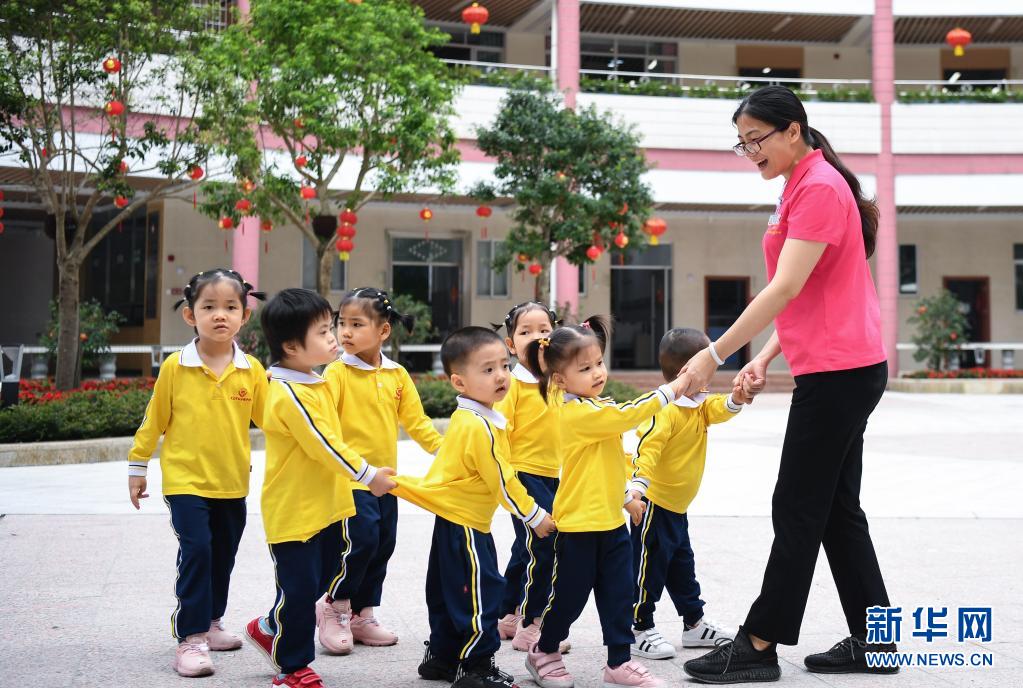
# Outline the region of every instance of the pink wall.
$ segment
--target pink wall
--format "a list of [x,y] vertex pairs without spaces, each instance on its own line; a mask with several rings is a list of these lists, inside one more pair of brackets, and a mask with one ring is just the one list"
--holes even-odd
[[[574,108],[579,85],[580,50],[579,39],[579,0],[555,0],[557,17],[557,81],[559,90],[564,93],[566,107]],[[563,258],[558,258],[556,266],[556,282],[552,301],[560,312],[565,305],[571,314],[579,315],[578,268]]]
[[894,24],[891,0],[875,0],[875,10],[872,27],[873,85],[875,99],[881,110],[881,150],[877,158],[876,178],[878,203],[880,215],[876,252],[876,278],[881,310],[882,334],[888,356],[890,377],[898,377],[898,357],[896,349],[898,338],[898,242],[896,217],[894,161],[891,144],[891,105],[895,98],[894,75]]

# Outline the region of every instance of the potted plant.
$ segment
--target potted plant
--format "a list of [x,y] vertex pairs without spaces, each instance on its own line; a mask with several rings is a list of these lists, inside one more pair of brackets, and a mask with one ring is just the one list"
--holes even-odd
[[[98,301],[92,300],[81,303],[79,311],[80,333],[79,359],[76,374],[76,381],[81,379],[82,368],[98,368],[102,379],[113,379],[116,374],[116,358],[110,349],[110,340],[119,330],[119,325],[125,318],[117,311],[105,311]],[[40,345],[46,347],[50,356],[55,356],[60,328],[57,302],[51,299],[50,305],[51,319],[46,331],[40,338]]]
[[951,292],[943,289],[939,294],[919,300],[917,304],[916,313],[906,321],[917,326],[917,331],[911,339],[917,347],[913,358],[918,361],[925,361],[928,369],[934,371],[940,371],[948,367],[950,357],[956,354],[960,346],[966,343],[966,334],[967,322],[958,300]]

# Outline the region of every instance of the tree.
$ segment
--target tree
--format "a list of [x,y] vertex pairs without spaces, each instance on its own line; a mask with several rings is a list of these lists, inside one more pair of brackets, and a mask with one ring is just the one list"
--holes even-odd
[[918,327],[912,339],[917,348],[914,354],[915,361],[927,361],[927,369],[939,371],[947,367],[950,356],[956,355],[960,345],[967,343],[967,321],[963,313],[961,304],[955,296],[947,290],[943,289],[936,295],[921,299],[917,304],[916,313],[906,321]]
[[535,297],[544,302],[549,301],[549,265],[560,255],[580,267],[595,261],[593,248],[623,250],[620,234],[627,240],[626,246],[638,246],[644,239],[642,228],[652,206],[651,192],[641,178],[648,168],[635,131],[591,107],[575,111],[563,107],[558,96],[549,92],[518,90],[508,93],[492,126],[477,130],[477,147],[498,161],[495,170],[496,183],[480,183],[469,193],[485,202],[497,196],[511,197],[517,205],[511,216],[515,224],[494,260],[495,269],[502,270],[514,259],[518,272],[528,268],[536,275]]
[[282,221],[296,228],[316,246],[319,263],[317,287],[322,295],[328,293],[336,239],[337,213],[344,208],[355,212],[376,196],[433,187],[441,192],[453,188],[458,153],[448,120],[461,78],[428,50],[447,41],[445,33],[424,26],[422,10],[406,0],[377,0],[360,4],[341,0],[253,0],[249,17],[224,32],[203,63],[216,65],[209,78],[221,81],[217,97],[204,113],[222,124],[217,137],[232,165],[237,183],[206,182],[203,210],[212,217],[229,218],[236,227],[239,215],[257,215],[272,225]]
[[[0,5],[0,157],[17,158],[30,174],[31,185],[54,222],[58,279],[59,334],[56,349],[56,383],[59,390],[75,386],[79,333],[80,269],[89,253],[120,223],[148,202],[178,193],[194,184],[187,171],[205,162],[207,148],[203,130],[193,117],[205,96],[194,75],[203,71],[193,58],[210,36],[203,28],[205,13],[188,0],[119,0],[113,3],[96,0],[5,0]],[[134,191],[128,173],[147,177],[144,190]],[[97,212],[110,207],[121,209],[104,222],[94,222]]]

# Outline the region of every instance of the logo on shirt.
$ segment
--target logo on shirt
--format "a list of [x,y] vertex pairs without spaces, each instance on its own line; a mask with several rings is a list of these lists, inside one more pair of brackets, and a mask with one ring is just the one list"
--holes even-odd
[[403,385],[399,385],[396,389],[395,394],[395,400],[399,402],[400,402],[402,395],[403,389]]
[[248,393],[247,389],[243,387],[238,389],[233,396],[229,398],[234,401],[251,402],[252,400]]

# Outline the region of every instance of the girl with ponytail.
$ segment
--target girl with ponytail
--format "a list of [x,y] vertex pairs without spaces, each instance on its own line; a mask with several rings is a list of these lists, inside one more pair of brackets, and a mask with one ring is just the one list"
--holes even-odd
[[[324,376],[336,400],[344,442],[374,466],[397,469],[397,446],[399,426],[426,451],[432,454],[438,450],[442,439],[425,412],[412,379],[404,368],[383,354],[382,348],[396,326],[400,326],[411,332],[415,321],[413,316],[398,312],[388,292],[375,288],[360,288],[349,292],[343,297],[336,315],[337,338],[343,350],[340,359],[327,367]],[[355,643],[371,646],[387,646],[397,643],[397,635],[377,622],[373,609],[380,605],[387,566],[396,544],[397,500],[391,493],[377,497],[353,480],[352,487],[357,514],[345,520],[343,531],[346,537],[338,570],[325,599],[317,603],[317,621],[320,643],[329,654],[349,654]]]
[[864,197],[856,176],[845,166],[822,133],[809,125],[803,105],[791,90],[777,85],[756,90],[741,101],[732,118],[740,140],[733,150],[755,165],[764,179],[785,178],[784,190],[762,240],[769,282],[721,337],[693,357],[683,369],[684,394],[691,395],[707,384],[717,367],[774,322],[775,330],[762,350],[733,380],[733,385],[749,374],[758,389],[766,383],[768,363],[783,352],[794,377],[795,386],[772,506],[775,537],[760,593],[734,640],[683,666],[688,675],[715,684],[776,680],[780,675],[775,644],[796,645],[819,549],[824,544],[851,635],[829,650],[804,658],[809,671],[827,673],[889,673],[898,670],[868,667],[864,654],[895,651],[894,645],[866,644],[865,608],[890,605],[860,500],[864,429],[887,384],[887,354],[882,340],[879,302],[867,260],[874,252],[879,219],[876,203]]
[[638,515],[646,506],[627,492],[627,461],[622,444],[622,434],[656,415],[661,408],[674,401],[682,386],[679,379],[623,404],[599,397],[608,378],[603,355],[611,334],[609,319],[595,315],[578,326],[564,326],[526,346],[527,366],[539,375],[539,393],[545,400],[560,398],[562,471],[560,484],[554,500],[554,517],[559,531],[556,539],[552,589],[541,618],[538,642],[528,650],[526,667],[540,687],[572,686],[572,677],[564,665],[559,646],[582,611],[592,590],[596,598],[608,659],[603,671],[603,687],[636,686],[651,688],[665,685],[643,666],[631,660],[630,645],[636,640],[632,630],[632,546],[622,507]]

